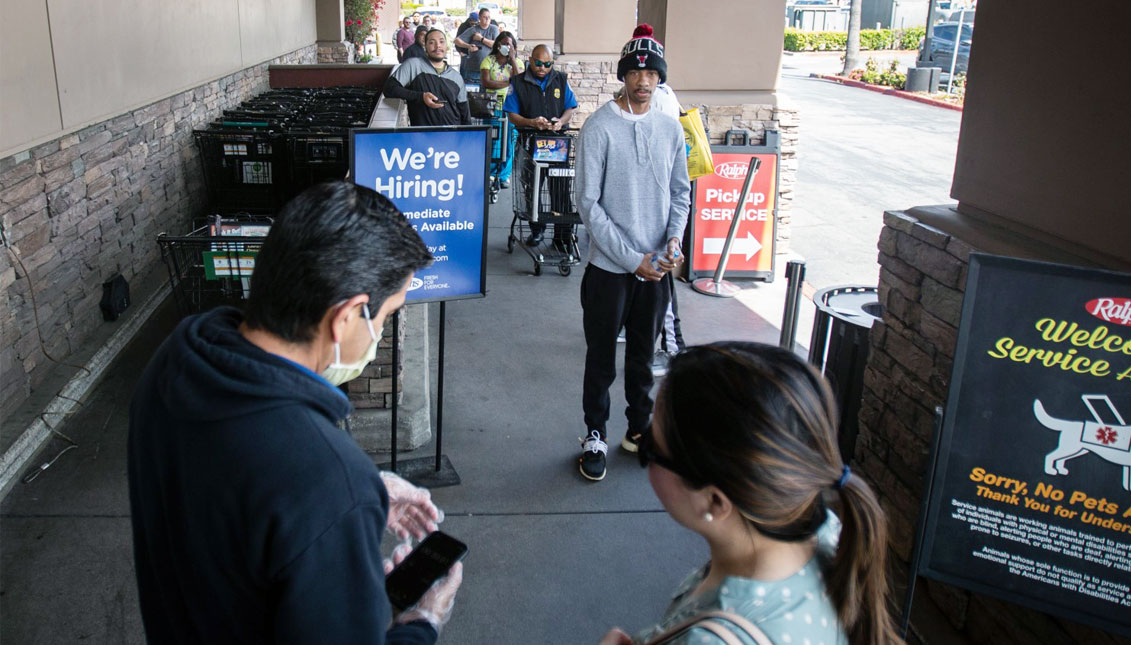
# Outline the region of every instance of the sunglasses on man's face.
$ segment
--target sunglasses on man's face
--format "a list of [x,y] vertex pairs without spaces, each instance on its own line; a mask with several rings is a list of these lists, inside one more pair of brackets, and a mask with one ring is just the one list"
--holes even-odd
[[682,477],[690,482],[698,482],[699,478],[677,463],[657,451],[653,435],[653,431],[649,429],[642,434],[638,444],[638,457],[640,466],[644,468],[653,463]]
[[551,61],[538,61],[536,60],[532,62],[534,66],[537,67],[551,68],[555,62]]

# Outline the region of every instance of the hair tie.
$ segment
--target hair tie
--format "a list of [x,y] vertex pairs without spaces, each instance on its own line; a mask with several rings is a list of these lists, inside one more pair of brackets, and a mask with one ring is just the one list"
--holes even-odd
[[846,463],[842,468],[842,472],[841,476],[838,481],[833,485],[834,489],[839,490],[843,489],[846,484],[849,480],[851,475],[851,469]]

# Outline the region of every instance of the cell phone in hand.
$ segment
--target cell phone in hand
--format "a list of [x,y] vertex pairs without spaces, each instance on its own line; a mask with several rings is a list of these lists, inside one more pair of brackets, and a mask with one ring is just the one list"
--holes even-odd
[[392,605],[402,611],[416,604],[425,593],[441,578],[445,577],[453,565],[463,559],[468,551],[467,545],[444,533],[437,531],[427,536],[405,559],[390,572],[386,579],[386,593]]

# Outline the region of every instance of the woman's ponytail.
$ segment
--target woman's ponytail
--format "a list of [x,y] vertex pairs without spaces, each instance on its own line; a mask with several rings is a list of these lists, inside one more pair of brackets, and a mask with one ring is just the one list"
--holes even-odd
[[851,644],[884,645],[903,642],[897,632],[889,609],[888,588],[886,577],[888,538],[884,513],[870,487],[860,478],[850,474],[846,466],[838,486],[834,484],[832,492],[840,497],[840,517],[842,524],[838,546],[829,572],[827,588]]

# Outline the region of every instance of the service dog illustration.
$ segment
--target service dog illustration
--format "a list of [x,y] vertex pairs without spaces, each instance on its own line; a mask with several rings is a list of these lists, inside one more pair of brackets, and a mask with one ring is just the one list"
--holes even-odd
[[1082,399],[1093,416],[1094,421],[1073,421],[1056,418],[1048,414],[1039,399],[1034,400],[1033,408],[1036,419],[1045,427],[1060,433],[1060,439],[1057,447],[1046,455],[1044,468],[1047,475],[1065,475],[1069,472],[1064,463],[1089,452],[1122,467],[1122,487],[1131,492],[1131,429],[1106,395],[1082,395]]

